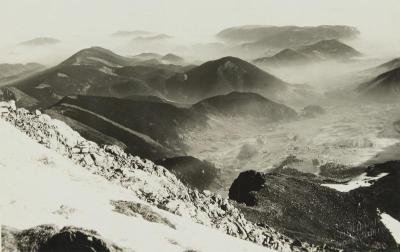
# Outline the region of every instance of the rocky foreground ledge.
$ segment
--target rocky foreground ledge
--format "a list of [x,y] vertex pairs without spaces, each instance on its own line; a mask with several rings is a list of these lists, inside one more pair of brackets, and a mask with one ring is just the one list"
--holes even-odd
[[22,108],[16,108],[14,100],[7,102],[0,102],[0,117],[13,125],[33,139],[50,149],[54,150],[63,156],[67,157],[77,164],[85,168],[94,174],[100,175],[110,181],[130,190],[140,199],[169,212],[188,218],[195,222],[217,229],[229,235],[253,242],[278,251],[321,251],[326,249],[292,239],[265,225],[259,226],[245,219],[241,211],[232,204],[227,199],[208,191],[199,192],[198,190],[187,187],[165,168],[145,159],[125,153],[122,149],[116,146],[99,146],[95,143],[86,140],[64,123],[53,119],[37,110],[32,112]]

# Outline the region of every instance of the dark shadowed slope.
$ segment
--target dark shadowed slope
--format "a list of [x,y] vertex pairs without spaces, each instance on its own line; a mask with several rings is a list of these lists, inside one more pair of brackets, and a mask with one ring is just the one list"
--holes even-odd
[[356,90],[364,97],[370,98],[382,101],[398,101],[400,94],[400,67],[384,73],[373,79],[367,82],[360,85]]
[[[380,179],[369,187],[363,187],[347,192],[342,192],[320,185],[325,183],[324,178],[305,173],[289,168],[278,169],[269,173],[260,173],[253,171],[244,172],[235,180],[230,189],[229,194],[230,198],[247,205],[239,205],[246,217],[255,222],[273,226],[283,233],[303,241],[308,241],[318,245],[326,244],[333,247],[344,249],[344,251],[398,251],[396,243],[388,229],[382,223],[377,209],[399,219],[399,175],[398,162],[390,165],[385,164],[376,166],[375,172],[367,172],[367,176],[375,176],[385,171],[391,174]],[[390,170],[381,170],[389,166]]]
[[207,62],[190,70],[183,74],[177,75],[167,80],[166,85],[167,92],[166,96],[172,99],[179,100],[183,102],[197,102],[203,99],[217,95],[227,94],[234,91],[245,92],[253,92],[262,94],[269,98],[273,97],[277,94],[286,90],[288,85],[287,83],[247,62],[235,57],[226,57],[216,60]]
[[247,93],[233,92],[226,95],[215,96],[201,101],[191,107],[195,110],[205,114],[212,114],[227,117],[235,117],[260,120],[273,121],[296,118],[297,114],[294,110],[284,105],[276,103],[267,99],[260,95],[253,93]]
[[205,126],[206,121],[205,117],[188,109],[178,108],[167,103],[138,100],[129,100],[106,97],[77,96],[75,97],[67,97],[62,100],[50,109],[51,110],[80,122],[93,128],[126,144],[130,152],[145,157],[155,160],[175,154],[182,154],[185,147],[182,143],[180,136],[183,131],[190,130]]

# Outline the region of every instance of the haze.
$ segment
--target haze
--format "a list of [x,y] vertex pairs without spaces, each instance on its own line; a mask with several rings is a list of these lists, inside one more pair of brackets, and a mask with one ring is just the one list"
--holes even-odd
[[223,0],[217,1],[209,0],[199,1],[177,0],[151,0],[147,1],[131,0],[35,0],[2,0],[0,4],[0,28],[3,33],[0,46],[5,46],[38,37],[45,36],[56,37],[62,40],[76,37],[85,38],[88,43],[99,37],[120,30],[130,30],[141,29],[174,35],[184,41],[198,41],[210,38],[216,33],[222,29],[232,26],[251,24],[278,25],[309,25],[332,24],[344,24],[358,27],[365,36],[372,37],[392,36],[396,43],[400,42],[397,32],[397,28],[400,24],[400,6],[397,0],[387,0],[383,2],[376,0],[367,1],[357,0],[350,1],[344,0],[327,1],[311,0],[296,1],[292,0],[275,1],[269,0]]

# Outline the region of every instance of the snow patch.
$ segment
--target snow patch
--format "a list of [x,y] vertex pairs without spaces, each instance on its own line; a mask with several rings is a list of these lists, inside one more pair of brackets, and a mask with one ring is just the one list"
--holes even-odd
[[322,186],[328,187],[336,190],[342,192],[349,192],[358,188],[371,186],[374,182],[389,174],[387,173],[382,173],[375,177],[370,177],[365,173],[364,173],[359,176],[348,182],[343,184],[322,184]]
[[[390,232],[397,243],[398,244],[400,244],[400,222],[391,216],[385,213],[380,213],[381,221]],[[378,212],[380,212],[379,209]]]
[[40,84],[34,88],[38,89],[42,89],[49,88],[52,87],[50,85],[45,83],[42,83]]
[[97,57],[87,57],[88,60],[96,61],[104,64],[107,66],[112,67],[122,67],[122,66],[111,62]]
[[57,76],[61,78],[69,78],[69,76],[63,73],[57,73]]
[[106,66],[104,66],[98,69],[99,71],[109,75],[116,76],[118,75],[114,73],[112,69]]

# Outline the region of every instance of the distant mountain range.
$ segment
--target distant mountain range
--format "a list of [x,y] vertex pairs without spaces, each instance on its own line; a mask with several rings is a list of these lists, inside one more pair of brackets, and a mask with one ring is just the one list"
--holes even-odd
[[351,39],[358,36],[359,32],[356,28],[348,26],[332,25],[324,25],[322,26],[308,26],[304,27],[294,26],[242,26],[229,28],[222,31],[217,34],[217,37],[225,41],[243,44],[244,47],[254,49],[279,48],[278,49],[292,48],[314,43],[322,40],[339,39]]
[[52,105],[61,99],[65,96],[77,94],[86,95],[93,95],[117,97],[121,98],[132,95],[156,95],[162,97],[162,93],[165,79],[187,69],[186,67],[156,63],[143,62],[138,59],[121,56],[101,47],[93,47],[87,49],[81,50],[58,65],[13,83],[9,85],[14,87],[28,95],[35,98],[45,105]]
[[183,65],[185,64],[185,60],[181,57],[177,55],[170,53],[163,55],[155,53],[142,53],[131,57],[138,60],[140,60],[146,63],[161,64],[168,64]]
[[270,57],[264,57],[254,60],[254,63],[277,67],[282,66],[288,66],[302,64],[306,64],[316,62],[323,60],[348,60],[357,57],[362,56],[362,54],[353,48],[335,39],[330,40],[325,40],[309,45],[303,46],[297,49],[285,49]]
[[227,94],[233,92],[246,92],[257,93],[271,100],[282,102],[299,98],[303,100],[308,90],[300,90],[298,86],[290,84],[276,77],[241,59],[233,57],[226,57],[216,60],[207,62],[199,66],[182,66],[174,64],[161,64],[167,60],[174,61],[184,60],[180,57],[172,54],[161,56],[160,60],[148,60],[149,57],[160,56],[151,54],[138,55],[133,57],[126,57],[116,54],[109,50],[97,46],[79,51],[58,65],[18,81],[14,82],[7,86],[15,88],[40,101],[43,105],[48,106],[57,102],[65,96],[72,95],[82,95],[105,96],[121,98],[137,95],[156,96],[174,103],[192,104],[213,96]]
[[35,38],[30,40],[19,43],[19,45],[28,46],[43,46],[57,44],[61,42],[60,40],[54,38],[48,37],[38,37],[40,38]]

